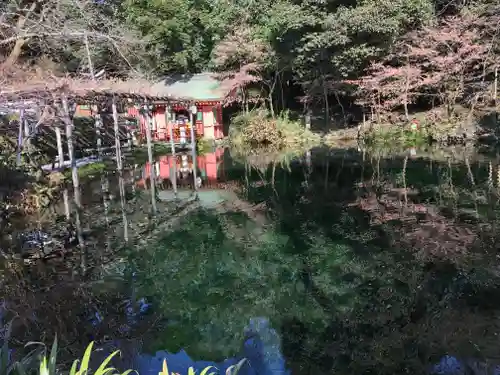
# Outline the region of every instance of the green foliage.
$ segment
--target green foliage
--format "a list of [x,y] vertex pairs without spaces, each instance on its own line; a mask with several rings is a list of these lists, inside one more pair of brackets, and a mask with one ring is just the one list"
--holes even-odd
[[[242,366],[247,359],[243,359],[236,364],[229,367],[226,372],[227,375],[237,375]],[[200,375],[217,375],[217,369],[212,366],[206,366],[200,373]],[[158,375],[178,375],[172,372],[172,374],[169,372],[166,359],[164,361],[162,367],[162,371]],[[196,375],[195,370],[193,367],[189,367],[187,375]],[[208,372],[212,369],[216,370],[213,372]]]
[[214,148],[214,142],[204,138],[198,138],[196,144],[196,150],[198,155],[202,155],[209,152]]
[[385,128],[381,127],[367,134],[363,138],[364,142],[370,147],[375,147],[379,148],[392,149],[402,147],[420,147],[428,144],[429,140],[429,136],[425,130],[413,130],[405,129],[401,126],[395,127],[390,126]]
[[278,117],[273,117],[265,110],[257,109],[246,113],[242,113],[234,117],[231,122],[230,132],[229,136],[232,144],[244,148],[252,148],[260,146],[265,146],[279,149],[311,146],[315,144],[319,143],[319,137],[310,131],[299,121],[290,119],[288,112],[281,113]]
[[[8,337],[6,337],[0,352],[0,374],[5,375],[26,375],[35,373],[35,363],[39,361],[38,371],[38,375],[57,375],[62,372],[57,367],[58,344],[57,337],[55,338],[48,357],[45,355],[39,356],[41,350],[34,350],[20,361],[15,362],[10,359],[10,352],[8,344]],[[89,366],[94,342],[91,342],[86,349],[82,359],[74,361],[68,374],[71,375],[86,375],[91,373]],[[121,352],[115,351],[105,358],[96,370],[91,372],[95,375],[130,375],[134,370],[127,370],[121,374],[114,369],[108,366],[113,358]],[[34,345],[45,347],[42,343],[30,343],[25,346]]]
[[[320,28],[317,32],[307,35],[303,39],[304,43],[299,47],[296,62],[296,69],[304,79],[316,79],[348,77],[359,74],[369,60],[378,56],[389,49],[396,38],[408,29],[417,27],[430,21],[433,15],[433,8],[431,0],[410,0],[386,1],[368,0],[356,2],[356,5],[351,7],[337,6],[333,12],[327,5],[319,8],[319,16],[323,21]],[[314,64],[319,68],[316,70],[311,68],[307,63]]]
[[123,12],[128,23],[137,27],[147,39],[147,53],[146,57],[149,62],[149,66],[154,67],[155,73],[178,72],[189,72],[202,70],[207,64],[209,60],[212,43],[211,37],[205,30],[206,12],[212,7],[206,1],[179,0],[169,1],[125,0],[122,6]]
[[[2,347],[0,351],[0,375],[25,375],[37,373],[33,365],[38,360],[39,362],[38,375],[58,375],[62,373],[57,367],[58,342],[56,336],[52,346],[48,357],[44,354],[40,359],[38,356],[39,351],[35,351],[25,357],[22,361],[12,363],[9,357],[8,339],[5,339]],[[108,367],[114,357],[120,354],[120,351],[115,351],[106,357],[94,372],[89,366],[94,342],[91,342],[86,349],[84,354],[81,360],[75,360],[69,370],[68,375],[87,375],[91,373],[95,375],[128,375],[134,372],[139,375],[136,371],[130,369],[120,374],[115,368]],[[227,370],[227,374],[236,375],[247,359],[242,359],[237,364],[233,365]],[[200,375],[213,375],[217,374],[217,367],[209,366],[200,371]],[[165,359],[162,366],[162,370],[158,375],[177,375],[174,373],[169,373],[167,362]],[[194,367],[190,367],[186,375],[195,375]],[[31,343],[27,345],[37,345],[44,346],[41,343]],[[212,369],[216,371],[208,372]],[[28,363],[31,367],[27,367]]]
[[395,39],[406,31],[428,23],[432,20],[434,8],[431,0],[358,1],[348,7],[341,2],[308,2],[298,3],[286,0],[275,1],[265,0],[241,0],[229,3],[187,0],[163,1],[126,0],[122,10],[129,23],[136,25],[149,40],[148,48],[159,72],[182,71],[196,72],[210,67],[210,57],[214,46],[238,28],[249,30],[255,39],[263,40],[271,46],[274,57],[263,73],[268,76],[278,69],[283,70],[283,74],[294,76],[310,86],[319,74],[324,78],[332,76],[343,77],[360,71],[369,59],[387,50]]
[[[83,179],[92,178],[100,175],[105,172],[107,168],[105,162],[97,162],[91,163],[78,168],[78,176]],[[67,168],[63,173],[65,179],[71,179],[72,172],[70,168]]]
[[[132,158],[135,163],[144,163],[148,161],[148,151],[147,147],[144,143],[141,147],[135,147],[132,152]],[[171,153],[171,148],[170,144],[164,143],[155,143],[152,145],[153,151],[153,156],[154,158],[158,156],[166,155]]]

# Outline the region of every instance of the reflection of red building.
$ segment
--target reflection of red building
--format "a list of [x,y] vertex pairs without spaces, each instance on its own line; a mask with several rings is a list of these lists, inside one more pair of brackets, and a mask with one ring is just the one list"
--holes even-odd
[[[170,178],[176,171],[178,185],[180,186],[193,183],[192,170],[193,165],[192,160],[192,155],[187,153],[177,154],[175,158],[171,155],[160,156],[154,164],[155,171],[155,175],[159,182],[164,181],[171,181]],[[224,180],[223,156],[224,154],[224,149],[218,149],[212,153],[207,153],[196,158],[197,164],[197,177],[201,178],[202,187],[214,187],[220,181]],[[141,180],[137,181],[137,185],[144,186],[150,175],[151,167],[149,161],[143,168]]]

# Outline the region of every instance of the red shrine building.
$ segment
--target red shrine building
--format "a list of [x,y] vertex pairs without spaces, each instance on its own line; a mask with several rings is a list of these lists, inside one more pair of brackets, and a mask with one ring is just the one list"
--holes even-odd
[[[162,95],[174,98],[192,98],[196,106],[196,113],[194,117],[196,136],[216,140],[224,137],[222,119],[222,107],[223,101],[227,94],[222,88],[219,82],[212,73],[201,73],[203,74],[171,76],[153,85],[153,91],[162,93]],[[183,137],[189,138],[191,123],[190,125],[191,107],[182,105],[174,105],[171,109],[170,118],[167,119],[166,103],[157,102],[153,112],[152,135],[153,141],[169,141],[171,127],[175,142],[181,141]],[[128,115],[137,118],[139,123],[139,132],[145,137],[145,119],[139,115],[138,108],[133,107],[128,109]]]

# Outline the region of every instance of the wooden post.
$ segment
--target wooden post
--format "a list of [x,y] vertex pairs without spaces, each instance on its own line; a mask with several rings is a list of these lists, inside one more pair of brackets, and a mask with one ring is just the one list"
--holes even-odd
[[103,197],[104,213],[105,217],[106,227],[109,227],[109,204],[108,200],[109,194],[109,180],[107,179],[107,175],[102,174],[101,179],[101,189]]
[[177,162],[176,152],[173,133],[173,122],[170,121],[171,114],[170,110],[170,106],[166,106],[166,123],[169,130],[169,133],[171,149],[172,156],[171,157],[173,161],[173,174],[170,178],[173,186],[174,194],[175,199],[177,200],[178,196],[177,187],[177,170],[176,166]]
[[117,97],[113,96],[112,105],[112,109],[114,125],[115,146],[115,150],[117,167],[118,171],[122,171],[122,162],[121,147],[119,133],[119,123],[117,107],[116,102],[116,98]]
[[29,151],[31,149],[30,130],[29,122],[27,120],[26,116],[26,112],[24,108],[22,108],[20,112],[20,121],[23,127],[24,135],[24,142],[23,148],[25,148]]
[[79,246],[82,251],[81,254],[81,263],[82,271],[85,272],[86,268],[86,257],[80,215],[82,209],[80,192],[78,171],[74,154],[73,135],[74,124],[70,116],[69,106],[67,98],[64,95],[62,98],[63,116],[66,127],[66,134],[68,150],[68,155],[71,167],[72,175],[72,179],[74,190],[74,198],[76,207],[75,222]]
[[72,174],[73,185],[77,188],[79,188],[79,179],[78,172],[76,164],[76,160],[74,156],[73,133],[74,126],[73,122],[70,117],[69,112],[69,107],[67,99],[63,97],[62,101],[64,113],[64,118],[65,122],[68,153]]
[[135,196],[136,190],[136,184],[134,172],[135,168],[134,166],[134,169],[129,170],[129,181],[131,185],[132,194]]
[[24,110],[21,110],[19,121],[18,136],[17,152],[16,161],[17,166],[20,166],[21,164],[22,142],[23,144],[23,122],[22,120],[24,116]]
[[[97,142],[97,149],[99,158],[102,158],[102,131],[103,123],[99,105],[96,105],[97,112],[94,116],[94,120],[95,128],[97,139],[96,144]],[[90,45],[87,33],[84,33],[84,41],[89,71],[92,80],[95,81],[96,79],[94,67],[90,50]],[[92,104],[91,107],[92,110]]]
[[54,127],[56,137],[57,149],[58,150],[59,168],[61,168],[64,162],[64,157],[62,145],[62,140],[61,129],[59,125],[60,124],[56,124],[55,129]]
[[190,133],[191,137],[192,157],[193,182],[193,186],[196,193],[198,189],[197,182],[197,163],[196,156],[197,158],[196,147],[196,142],[194,126],[195,127],[194,113],[193,112],[196,107],[194,102],[190,108],[190,120],[191,126]]
[[63,196],[65,211],[65,216],[67,221],[69,222],[70,220],[70,212],[69,197],[69,193],[67,188],[66,187],[63,191]]
[[308,106],[306,111],[305,118],[305,128],[308,130],[312,129],[311,128],[311,112]]
[[24,109],[24,108],[20,110],[20,120],[22,124],[24,133],[25,140],[26,139],[27,141],[30,135],[29,123],[28,122],[26,119],[26,113]]
[[155,179],[155,172],[153,162],[153,151],[151,135],[151,124],[152,122],[151,109],[149,105],[145,105],[145,113],[146,119],[145,123],[146,127],[146,136],[148,152],[148,159],[150,167],[150,178],[151,192],[152,208],[154,213],[158,212],[157,211],[156,202]]
[[133,139],[129,124],[128,123],[126,128],[127,136],[127,149],[130,153],[132,151],[133,145]]
[[98,156],[101,160],[102,156],[102,136],[103,122],[102,117],[100,111],[101,110],[99,104],[97,104],[96,107],[96,112],[94,115],[94,122],[96,134],[96,144],[97,148]]
[[494,88],[493,95],[495,110],[495,118],[497,123],[498,121],[498,100],[497,98],[498,94],[497,89],[498,91],[498,68],[499,67],[495,66],[494,75]]

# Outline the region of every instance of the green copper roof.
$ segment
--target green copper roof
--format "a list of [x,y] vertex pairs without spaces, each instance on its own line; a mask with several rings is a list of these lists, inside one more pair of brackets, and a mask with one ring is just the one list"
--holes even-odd
[[163,78],[161,81],[154,84],[153,89],[155,92],[159,92],[166,96],[171,96],[174,98],[185,98],[197,100],[221,100],[227,95],[221,88],[220,83],[212,73],[202,73],[198,74],[173,75]]

